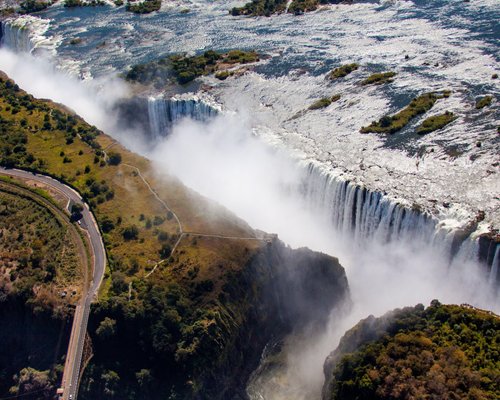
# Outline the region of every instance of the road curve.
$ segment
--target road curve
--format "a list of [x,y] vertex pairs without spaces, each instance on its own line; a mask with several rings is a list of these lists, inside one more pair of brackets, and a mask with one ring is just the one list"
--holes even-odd
[[93,274],[90,286],[87,291],[83,290],[84,295],[76,307],[63,377],[62,387],[64,391],[62,399],[66,400],[70,399],[75,400],[78,393],[78,384],[84,344],[91,304],[97,293],[103,279],[106,265],[106,256],[104,244],[96,222],[86,203],[84,203],[81,197],[75,190],[64,184],[48,176],[15,169],[6,169],[0,166],[0,174],[3,175],[33,180],[49,186],[61,193],[72,202],[83,206],[81,225],[87,232],[91,245],[93,264]]

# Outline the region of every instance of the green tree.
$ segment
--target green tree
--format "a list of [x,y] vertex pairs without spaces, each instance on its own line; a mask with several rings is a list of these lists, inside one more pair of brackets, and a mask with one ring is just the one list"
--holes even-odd
[[121,153],[111,152],[108,154],[108,163],[111,165],[117,165],[121,163],[122,159]]
[[115,334],[116,332],[116,320],[112,319],[108,317],[105,317],[100,323],[98,329],[97,327],[96,333],[99,337],[105,339],[109,338]]
[[119,375],[114,371],[110,370],[108,370],[101,375],[104,384],[104,388],[103,393],[108,397],[114,397],[116,393],[120,379]]
[[138,239],[139,231],[139,229],[134,225],[130,225],[124,229],[122,234],[125,240],[134,240]]

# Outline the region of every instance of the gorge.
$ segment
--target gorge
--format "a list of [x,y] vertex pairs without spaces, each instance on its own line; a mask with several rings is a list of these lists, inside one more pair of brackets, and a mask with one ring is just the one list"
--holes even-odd
[[[235,40],[224,33],[202,36],[203,24],[220,17],[222,6],[196,10],[197,22],[172,10],[170,23],[162,19],[162,13],[140,21],[113,14],[113,9],[76,11],[70,18],[55,6],[39,17],[26,16],[2,22],[0,70],[7,72],[22,88],[36,95],[63,103],[132,150],[152,160],[156,178],[168,171],[189,187],[229,209],[253,227],[278,234],[279,238],[293,247],[307,247],[339,258],[346,271],[351,300],[345,308],[339,298],[321,305],[321,323],[310,331],[300,326],[307,312],[296,316],[284,331],[293,335],[280,339],[273,352],[272,339],[260,369],[251,377],[247,392],[251,399],[307,399],[320,397],[323,381],[323,363],[345,331],[368,314],[379,315],[395,307],[429,303],[436,298],[445,303],[468,303],[498,313],[500,305],[498,268],[500,261],[498,192],[498,100],[481,112],[469,109],[468,101],[485,92],[498,96],[498,82],[490,79],[497,66],[497,55],[490,45],[496,34],[480,36],[471,26],[474,5],[463,5],[462,20],[440,25],[434,19],[433,10],[414,2],[382,2],[379,6],[368,4],[341,5],[297,19],[290,15],[273,17],[284,36],[273,31],[265,19],[242,19],[242,30],[223,19],[221,31],[228,28],[247,49],[259,44],[272,58],[259,62],[242,76],[217,83],[213,77],[201,77],[202,85],[193,93],[150,92],[136,93],[119,82],[106,83],[106,74],[122,71],[130,62],[131,54],[143,61],[165,52],[193,51],[211,46],[227,49]],[[462,118],[434,136],[415,139],[411,124],[400,136],[368,137],[358,133],[360,127],[388,112],[401,109],[416,91],[450,89],[454,90],[450,98],[436,104],[436,113],[452,108]],[[392,89],[360,87],[357,83],[368,71],[399,69]],[[339,61],[361,61],[362,68],[331,88],[323,75]],[[95,109],[58,96],[66,79],[72,79],[82,98],[95,99]],[[321,111],[310,111],[294,119],[314,99],[334,93],[342,92],[341,100]],[[22,52],[47,57],[56,68],[48,73],[18,55]],[[481,20],[487,27],[500,11],[492,2],[482,1]],[[285,259],[274,264],[284,267],[296,256],[273,243],[279,256],[269,255],[268,260]],[[241,333],[226,355],[231,360],[249,339]],[[475,58],[475,65],[456,44],[471,30],[475,36],[464,44]],[[373,24],[367,35],[352,33],[365,18]],[[274,39],[273,44],[247,36],[254,28]],[[287,296],[287,288],[269,288],[276,272],[267,272],[272,275],[264,291]],[[410,32],[396,39],[382,26],[390,21],[393,28]],[[31,70],[31,76],[49,76],[42,88],[25,79]],[[263,302],[254,306],[278,316],[280,307]],[[327,40],[330,18],[339,20],[339,32]],[[431,51],[426,29],[435,28],[438,45]],[[336,37],[352,37],[362,50],[351,48]],[[168,44],[165,49],[151,36],[157,28]],[[145,34],[143,49],[135,43],[134,29]],[[255,329],[265,331],[270,323],[249,319]],[[312,19],[315,32],[311,38],[302,31]],[[259,354],[241,356],[254,368]],[[204,388],[215,387],[214,376],[204,376]],[[222,364],[217,376],[235,380]],[[297,29],[302,36],[295,47],[289,43]],[[126,32],[116,41],[102,32]],[[82,36],[83,44],[69,45],[68,39]],[[428,59],[442,66],[433,69],[422,65]],[[378,55],[367,50],[373,39],[379,51]],[[451,3],[442,1],[442,10],[455,9]],[[279,357],[278,368],[264,368]],[[412,65],[402,65],[406,51]],[[194,30],[193,36],[186,32],[183,22]],[[266,343],[260,341],[254,350],[260,352]],[[80,28],[83,20],[96,28]],[[297,307],[316,289],[310,288]],[[244,283],[246,293],[254,276]],[[329,39],[334,42],[337,53],[331,50]],[[479,51],[475,39],[484,45]],[[67,77],[70,73],[84,82]],[[106,348],[105,340],[96,347]],[[244,387],[237,388],[243,398]],[[412,33],[421,39],[412,41]],[[92,328],[99,327],[97,317]]]

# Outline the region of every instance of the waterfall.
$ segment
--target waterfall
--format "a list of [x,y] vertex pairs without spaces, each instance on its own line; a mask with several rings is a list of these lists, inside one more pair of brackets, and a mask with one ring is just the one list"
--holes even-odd
[[405,207],[392,201],[380,193],[371,191],[346,180],[338,178],[319,168],[314,163],[308,163],[301,190],[307,207],[311,210],[319,211],[323,217],[328,219],[336,229],[346,235],[351,235],[358,242],[371,237],[381,241],[389,241],[403,237],[410,239],[431,239],[441,230],[436,230],[436,222],[425,214]]
[[[464,235],[457,230],[446,228],[435,218],[425,213],[417,207],[409,207],[401,204],[381,193],[369,190],[348,180],[337,177],[312,162],[305,164],[304,178],[299,190],[304,202],[304,206],[309,210],[320,215],[345,237],[351,237],[356,244],[362,245],[365,240],[370,239],[384,243],[396,240],[405,240],[409,243],[419,243],[433,248],[450,259],[450,263],[455,259],[467,261],[479,261],[479,243],[477,235],[472,234]],[[498,266],[498,247],[492,267],[491,274],[496,277]]]
[[156,140],[167,135],[174,124],[184,118],[190,118],[199,121],[205,121],[217,115],[220,111],[216,106],[202,100],[195,96],[182,96],[167,98],[161,95],[154,97],[148,97],[148,106],[149,126],[152,137]]
[[44,35],[49,27],[50,21],[40,18],[28,15],[24,15],[16,18],[10,18],[1,22],[1,33],[0,46],[7,48],[17,53],[32,53],[39,49],[53,49],[54,45],[49,38]]
[[498,277],[498,272],[500,261],[500,244],[497,244],[496,247],[495,254],[493,259],[490,273],[489,278],[489,283],[491,287],[495,287]]

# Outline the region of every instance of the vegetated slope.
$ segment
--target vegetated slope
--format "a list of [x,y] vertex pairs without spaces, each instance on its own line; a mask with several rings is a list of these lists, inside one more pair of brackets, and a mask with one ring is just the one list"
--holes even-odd
[[[69,302],[74,304],[79,295],[83,282],[84,271],[88,266],[84,244],[76,229],[72,226],[68,215],[44,198],[47,194],[40,191],[34,192],[19,184],[15,184],[9,179],[1,179],[0,185],[0,291],[3,296],[16,296],[39,312],[44,310],[65,314],[64,304]],[[60,298],[63,291],[66,301],[61,302]]]
[[107,252],[109,269],[89,321],[89,333],[94,345],[94,356],[85,371],[79,393],[81,399],[114,398],[126,399],[199,398],[228,399],[244,387],[246,379],[257,364],[262,350],[271,337],[283,335],[299,324],[324,322],[330,308],[349,294],[344,271],[336,259],[304,249],[293,251],[274,238],[257,232],[223,208],[189,190],[171,176],[160,176],[148,160],[129,152],[107,136],[59,105],[35,99],[18,88],[3,75],[0,84],[0,115],[6,127],[5,134],[0,135],[1,156],[0,165],[26,168],[50,174],[75,187],[88,201],[101,228]]
[[[84,271],[88,266],[83,242],[67,216],[48,200],[48,195],[39,190],[34,192],[21,185],[15,184],[10,179],[0,180],[0,318],[2,325],[0,332],[0,394],[22,395],[27,398],[51,398],[60,379],[67,343],[69,322],[67,317],[71,312],[70,305],[78,300],[84,281]],[[27,397],[25,393],[36,391],[36,396]]]
[[444,399],[500,399],[500,318],[495,314],[468,306],[442,305],[435,299],[427,309],[422,305],[394,310],[380,318],[368,317],[345,334],[338,347],[328,358],[325,365],[326,382],[323,391],[323,399],[409,399],[413,398]]

